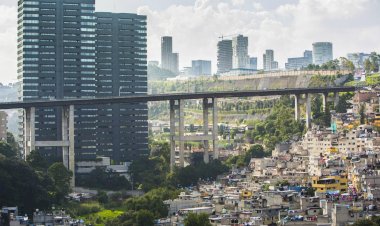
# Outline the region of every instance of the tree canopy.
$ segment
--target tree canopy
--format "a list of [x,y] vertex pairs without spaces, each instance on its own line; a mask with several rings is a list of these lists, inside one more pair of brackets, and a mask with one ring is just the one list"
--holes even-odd
[[193,213],[189,213],[185,219],[184,222],[185,226],[211,226],[211,224],[208,218],[209,218],[207,214],[204,213],[198,214]]

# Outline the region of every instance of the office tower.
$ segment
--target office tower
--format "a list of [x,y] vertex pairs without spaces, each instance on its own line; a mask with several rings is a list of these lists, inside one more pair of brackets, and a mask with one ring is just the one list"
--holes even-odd
[[234,69],[245,68],[249,68],[250,65],[248,51],[248,37],[244,37],[243,35],[237,35],[239,36],[233,38],[232,40],[233,58],[233,67]]
[[211,75],[211,61],[201,60],[193,60],[192,63],[192,67],[191,72],[192,70],[192,75],[198,76],[203,75]]
[[371,54],[363,53],[350,53],[348,54],[347,55],[347,59],[353,62],[355,68],[363,68],[364,66],[364,61],[369,58]]
[[313,43],[313,64],[317,65],[321,65],[329,61],[333,60],[333,46],[331,42],[315,42],[317,43]]
[[256,57],[251,57],[250,60],[250,69],[257,70],[257,62],[258,58]]
[[179,72],[179,53],[172,53],[172,66],[171,71],[176,74],[180,73]]
[[[97,97],[126,96],[137,94],[147,94],[147,69],[146,16],[123,13],[110,13],[100,12],[95,14],[97,22],[96,29],[97,40],[96,41],[96,79]],[[97,140],[97,154],[103,156],[110,157],[116,163],[125,162],[129,162],[134,159],[139,155],[148,153],[148,112],[146,103],[129,103],[127,104],[114,104],[100,107],[98,111],[96,136]]]
[[[59,0],[36,0],[32,1],[20,0],[18,4],[18,76],[20,84],[19,95],[20,100],[56,99],[95,98],[95,17],[94,13],[95,7],[95,0]],[[94,159],[96,155],[95,125],[96,109],[92,106],[83,106],[75,108],[75,151],[77,160]],[[36,108],[36,141],[53,141],[62,139],[61,119],[62,112],[61,108]],[[62,156],[61,148],[38,148],[43,155],[58,159]]]
[[168,36],[165,36],[161,38],[161,66],[162,68],[173,72],[174,73],[178,73],[179,71],[179,54],[177,53],[173,53],[173,49],[172,46],[173,44],[172,37]]
[[232,68],[232,58],[233,54],[232,45],[232,40],[222,40],[218,42],[217,49],[218,49],[217,54],[217,72],[218,74],[230,71]]
[[263,54],[263,69],[266,71],[277,70],[278,68],[278,62],[276,61],[274,61],[274,51],[272,50],[266,50],[265,54]]
[[288,70],[296,70],[300,69],[305,68],[311,64],[313,63],[312,51],[308,50],[306,50],[304,51],[304,55],[303,57],[289,58],[288,57],[288,61],[285,65],[285,68]]
[[7,115],[4,111],[0,111],[0,141],[7,141]]

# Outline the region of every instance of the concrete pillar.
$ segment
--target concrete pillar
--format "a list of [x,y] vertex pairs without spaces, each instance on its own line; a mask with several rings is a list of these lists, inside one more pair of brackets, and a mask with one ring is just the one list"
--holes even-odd
[[[67,107],[63,107],[62,112],[62,141],[69,141],[68,132],[68,127],[69,113],[70,113],[68,108]],[[68,170],[69,168],[69,148],[68,146],[64,146],[65,147],[62,147],[63,164]]]
[[184,100],[178,100],[178,104],[179,124],[179,163],[180,167],[184,167]]
[[30,138],[30,108],[26,108],[24,114],[24,146],[25,150],[24,155],[24,159],[25,161],[28,155],[29,155],[31,151],[29,146]]
[[298,121],[299,121],[301,117],[300,116],[301,112],[300,111],[300,96],[301,95],[297,94],[295,96],[295,120]]
[[75,140],[74,127],[74,106],[70,104],[69,111],[68,127],[69,131],[69,170],[71,170],[73,174],[71,181],[71,186],[74,187],[75,187],[75,145],[74,138]]
[[[204,98],[203,101],[203,133],[206,137],[208,135],[209,123],[208,119],[209,113],[209,107],[208,98]],[[204,145],[204,161],[206,164],[209,163],[209,141],[207,140],[205,140],[203,141]]]
[[35,149],[35,107],[32,107],[30,110],[30,151],[34,151]]
[[328,93],[323,93],[322,96],[323,112],[325,112],[326,114],[327,107],[326,107],[328,103]]
[[170,100],[170,145],[171,149],[170,156],[170,163],[171,171],[175,170],[174,169],[175,163],[175,156],[176,158],[175,150],[176,146],[174,138],[176,133],[175,132],[175,102],[174,100]]
[[334,107],[336,108],[339,102],[339,94],[340,93],[336,92],[334,94]]
[[25,109],[24,127],[25,139],[24,143],[25,151],[24,156],[25,160],[30,153],[35,150],[35,109],[36,108],[33,107]]
[[307,92],[306,97],[306,126],[309,130],[311,127],[311,94],[308,94]]
[[212,130],[213,138],[213,147],[214,159],[218,159],[219,157],[218,140],[218,117],[217,110],[218,112],[217,103],[217,98],[213,98],[212,100],[213,108],[213,112],[212,116],[213,120],[213,132]]

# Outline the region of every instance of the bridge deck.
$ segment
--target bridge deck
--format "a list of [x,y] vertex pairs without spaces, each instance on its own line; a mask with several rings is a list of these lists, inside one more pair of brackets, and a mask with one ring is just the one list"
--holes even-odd
[[74,99],[52,100],[25,101],[0,103],[0,110],[23,108],[38,107],[52,107],[74,105],[103,105],[119,103],[147,102],[156,101],[163,101],[185,99],[219,98],[244,97],[265,96],[288,95],[293,95],[311,93],[320,93],[343,92],[350,92],[355,91],[358,87],[353,87],[334,87],[312,88],[279,89],[273,90],[262,90],[240,91],[203,92],[197,93],[173,93],[167,94],[145,95],[137,95],[117,97],[96,98],[90,99]]

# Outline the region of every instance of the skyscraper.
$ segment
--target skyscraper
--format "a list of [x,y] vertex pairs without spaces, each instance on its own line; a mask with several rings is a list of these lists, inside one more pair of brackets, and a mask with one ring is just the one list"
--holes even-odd
[[218,42],[217,49],[218,49],[217,54],[217,72],[218,74],[230,71],[232,68],[232,57],[233,53],[232,46],[232,40],[222,40]]
[[239,36],[233,38],[232,40],[233,58],[233,67],[234,69],[245,68],[249,68],[250,66],[250,64],[248,52],[248,37],[244,37],[243,35],[237,35]]
[[278,62],[276,61],[274,61],[274,51],[269,49],[270,50],[266,50],[265,54],[263,54],[263,69],[266,71],[277,70],[278,68]]
[[[147,71],[146,16],[123,13],[105,13],[96,13],[97,22],[96,29],[97,38],[96,43],[96,79],[97,97],[124,96],[147,93]],[[128,162],[134,159],[139,155],[148,153],[148,112],[146,103],[133,103],[128,104],[114,104],[98,108],[97,135],[97,154],[100,155],[110,157],[116,162]]]
[[172,37],[168,36],[165,36],[161,38],[161,66],[162,68],[173,72],[174,73],[178,73],[179,69],[179,54],[177,53],[173,53],[173,49],[172,46],[173,44]]
[[295,70],[303,68],[305,68],[309,65],[313,63],[313,59],[312,52],[313,51],[307,50],[304,51],[304,55],[303,57],[289,58],[288,57],[288,61],[285,65],[285,68],[288,70]]
[[191,72],[192,70],[192,75],[200,76],[201,75],[211,75],[211,61],[201,60],[193,60],[192,63],[192,67]]
[[[76,1],[68,0],[36,0],[32,1],[20,0],[18,4],[18,76],[20,84],[19,95],[19,100],[58,99],[83,98],[95,98],[95,93],[95,0],[80,0]],[[96,154],[95,127],[96,109],[92,106],[82,106],[75,109],[75,138],[75,148],[77,159],[94,159]],[[61,108],[37,108],[36,113],[36,139],[41,141],[60,140],[62,136],[61,125]],[[62,155],[59,148],[38,148],[45,156],[58,157]]]
[[333,60],[333,46],[331,42],[315,42],[317,43],[313,43],[313,63],[316,65],[321,65],[329,61]]
[[257,62],[258,58],[256,57],[251,57],[250,60],[250,69],[257,70]]
[[[146,33],[146,17],[132,14],[97,13],[96,19],[94,0],[36,0],[32,1],[19,0],[19,16],[18,75],[20,82],[20,100],[57,99],[88,98],[125,95],[133,95],[139,93],[147,93]],[[104,106],[76,106],[75,111],[75,152],[77,161],[96,159],[97,155],[109,156],[116,162],[129,161],[138,155],[147,152],[147,104],[121,104]],[[62,113],[60,108],[36,108],[36,141],[50,141],[61,140],[62,135],[61,118]],[[41,153],[49,157],[62,157],[61,148],[37,148]]]

